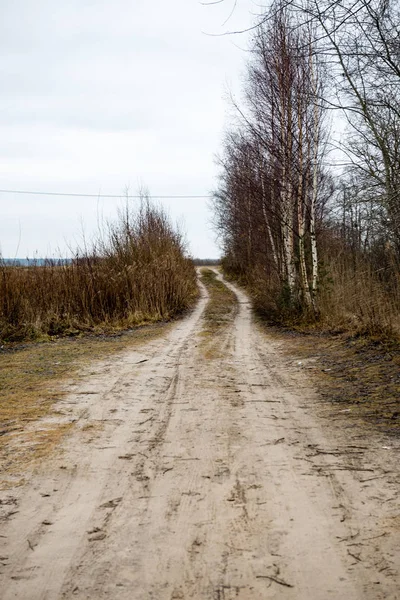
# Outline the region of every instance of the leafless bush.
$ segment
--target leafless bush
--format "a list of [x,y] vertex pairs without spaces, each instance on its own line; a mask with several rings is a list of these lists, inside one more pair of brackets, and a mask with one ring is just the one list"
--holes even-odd
[[29,339],[51,335],[71,335],[90,330],[101,331],[114,328],[126,328],[151,320],[167,319],[186,309],[193,300],[196,293],[196,277],[193,262],[185,256],[184,245],[181,235],[173,229],[165,213],[144,200],[137,212],[127,209],[120,214],[116,224],[109,224],[99,238],[82,250],[77,251],[74,259],[69,262],[51,261],[26,267],[9,266],[3,260],[0,264],[0,339],[9,341]]
[[[238,120],[225,136],[223,153],[220,159],[220,181],[214,196],[215,223],[224,249],[223,267],[225,272],[248,287],[258,310],[277,322],[289,324],[299,323],[383,336],[400,336],[400,278],[399,75],[399,21],[397,3],[360,0],[352,2],[273,0],[258,24],[254,27],[243,102],[233,101]],[[343,155],[349,163],[341,172],[331,170],[329,150],[338,146],[324,120],[331,109],[340,110],[349,122],[349,132],[344,136]]]

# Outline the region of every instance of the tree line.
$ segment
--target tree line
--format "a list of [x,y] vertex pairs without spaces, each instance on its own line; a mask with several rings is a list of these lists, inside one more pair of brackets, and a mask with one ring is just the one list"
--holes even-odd
[[241,102],[232,99],[237,118],[225,135],[218,186],[214,193],[216,224],[223,243],[225,270],[248,283],[259,306],[279,318],[326,319],[335,312],[342,321],[374,329],[394,328],[400,305],[400,13],[398,0],[274,0],[251,32],[250,53]]

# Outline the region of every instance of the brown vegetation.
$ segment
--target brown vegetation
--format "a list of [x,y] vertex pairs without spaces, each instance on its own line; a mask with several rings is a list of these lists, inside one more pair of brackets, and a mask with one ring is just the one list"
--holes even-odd
[[329,413],[329,420],[336,419],[342,421],[345,427],[351,427],[362,418],[363,425],[380,430],[383,434],[398,436],[400,432],[400,347],[395,341],[379,337],[351,336],[347,334],[332,335],[319,332],[302,332],[277,328],[268,328],[268,334],[273,335],[285,341],[285,348],[290,341],[290,357],[295,356],[299,366],[306,369],[313,374],[313,380],[317,386],[322,397],[332,405],[333,411]]
[[135,213],[128,209],[121,213],[117,224],[109,224],[97,241],[77,253],[72,261],[63,263],[48,261],[44,266],[16,267],[0,262],[0,340],[7,342],[39,338],[44,336],[75,335],[82,331],[100,331],[127,328],[146,322],[170,318],[188,308],[196,296],[196,276],[193,262],[185,257],[183,239],[171,226],[165,213],[144,200],[141,206]]
[[[254,30],[243,105],[235,105],[240,122],[226,134],[224,152],[220,160],[220,184],[214,195],[216,222],[224,247],[223,271],[247,286],[259,311],[273,322],[400,339],[400,173],[398,157],[400,123],[399,68],[397,8],[377,2],[334,3],[329,0],[294,3],[289,0],[275,0]],[[333,171],[326,151],[338,143],[324,124],[331,108],[343,113],[349,128],[341,147],[345,168]]]

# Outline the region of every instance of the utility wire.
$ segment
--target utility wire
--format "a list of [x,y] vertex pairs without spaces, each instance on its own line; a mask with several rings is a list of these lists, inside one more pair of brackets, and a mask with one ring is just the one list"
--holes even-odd
[[[32,195],[55,196],[80,197],[101,198],[118,198],[139,199],[144,197],[140,195],[119,194],[119,195],[73,193],[49,192],[32,191],[20,190],[10,190],[0,189],[0,193],[6,193],[23,194]],[[204,199],[213,197],[210,195],[149,195],[150,198],[159,199]]]

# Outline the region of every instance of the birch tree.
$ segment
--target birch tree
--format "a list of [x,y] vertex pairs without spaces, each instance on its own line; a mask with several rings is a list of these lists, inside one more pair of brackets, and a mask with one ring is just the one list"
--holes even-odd
[[[311,30],[304,28],[299,29],[280,2],[272,6],[273,17],[254,32],[246,91],[246,107],[238,109],[242,118],[242,136],[232,137],[226,151],[229,158],[224,164],[224,194],[218,196],[217,207],[222,217],[224,207],[239,203],[241,207],[238,216],[247,230],[247,247],[252,249],[245,260],[250,269],[262,264],[267,278],[273,269],[279,276],[282,288],[290,305],[302,305],[317,315],[318,258],[317,247],[316,209],[318,202],[321,165],[322,111],[319,105],[319,96],[321,92],[321,67],[314,54]],[[254,248],[265,248],[265,258],[254,252]],[[247,226],[242,218],[251,213],[253,220],[247,216]]]

